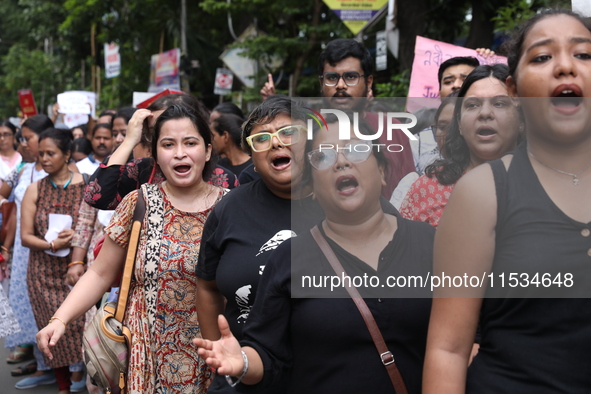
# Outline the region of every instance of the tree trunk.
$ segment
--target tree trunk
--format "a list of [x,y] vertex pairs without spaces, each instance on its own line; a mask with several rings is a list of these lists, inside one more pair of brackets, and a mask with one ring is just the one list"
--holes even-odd
[[429,0],[398,0],[396,22],[400,32],[399,55],[400,69],[411,69],[414,57],[414,50],[417,35],[422,35],[424,30],[425,24],[426,13],[429,8]]
[[472,19],[470,23],[470,31],[465,46],[469,48],[490,48],[494,40],[494,23],[491,19],[496,15],[496,11],[499,7],[506,6],[509,2],[506,0],[491,0],[487,1],[475,0],[471,0],[472,10]]

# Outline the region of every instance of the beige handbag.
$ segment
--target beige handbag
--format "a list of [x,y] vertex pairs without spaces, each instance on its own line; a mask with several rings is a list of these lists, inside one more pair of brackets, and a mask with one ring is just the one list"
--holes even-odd
[[84,334],[83,344],[84,348],[84,358],[88,374],[93,382],[105,393],[122,394],[126,393],[126,377],[128,362],[128,348],[131,343],[131,332],[122,323],[124,317],[135,260],[140,236],[143,219],[145,215],[146,207],[142,191],[140,188],[134,213],[131,232],[123,274],[119,291],[118,301],[108,303],[98,310],[90,325]]

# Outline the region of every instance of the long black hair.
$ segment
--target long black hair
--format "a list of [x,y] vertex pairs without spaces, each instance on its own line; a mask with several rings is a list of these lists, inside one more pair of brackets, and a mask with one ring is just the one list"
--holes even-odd
[[453,119],[445,139],[442,154],[444,158],[436,161],[425,169],[428,177],[436,177],[439,182],[444,185],[448,185],[453,184],[458,181],[465,171],[470,163],[470,151],[468,146],[460,132],[459,123],[461,115],[462,99],[473,84],[478,81],[487,78],[494,78],[500,81],[504,84],[509,74],[509,66],[502,64],[496,64],[492,65],[482,65],[476,68],[468,75],[459,91],[458,97],[455,106]]

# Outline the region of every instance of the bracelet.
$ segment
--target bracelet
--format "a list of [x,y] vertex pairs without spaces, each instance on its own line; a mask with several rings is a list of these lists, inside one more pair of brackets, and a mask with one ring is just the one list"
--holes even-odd
[[68,264],[68,268],[73,266],[76,265],[80,264],[85,265],[85,262],[81,261],[76,261],[72,262]]
[[49,243],[51,252],[55,253],[56,251],[54,244],[54,242],[52,241],[50,242]]
[[53,321],[58,320],[63,324],[66,329],[67,329],[67,324],[60,318],[56,316],[52,316],[54,317],[51,317],[48,324],[51,324]]
[[234,382],[232,382],[232,379],[230,375],[225,375],[226,380],[230,387],[234,387],[239,383],[240,383],[246,374],[248,370],[249,365],[248,358],[246,354],[242,349],[241,352],[244,364],[241,376]]
[[4,245],[0,246],[0,249],[6,252],[6,253],[10,253],[10,250],[4,246],[2,246]]

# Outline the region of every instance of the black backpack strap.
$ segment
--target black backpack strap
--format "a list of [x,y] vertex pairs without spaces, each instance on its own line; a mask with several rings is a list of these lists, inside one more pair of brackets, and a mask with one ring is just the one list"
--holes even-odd
[[504,221],[508,206],[508,172],[502,159],[498,159],[487,163],[491,166],[493,174],[495,185],[497,200],[497,219],[496,230],[498,233],[498,230]]

